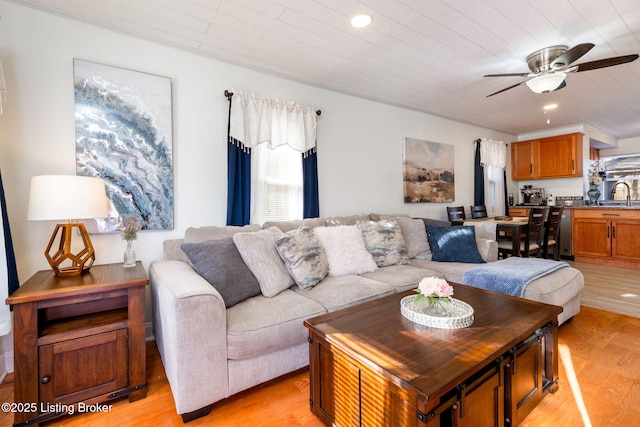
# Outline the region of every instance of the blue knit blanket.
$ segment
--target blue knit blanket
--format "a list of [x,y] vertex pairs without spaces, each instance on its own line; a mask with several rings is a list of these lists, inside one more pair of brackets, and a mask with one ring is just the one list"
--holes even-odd
[[465,272],[463,279],[463,283],[474,287],[498,292],[514,296],[522,297],[526,287],[532,281],[559,269],[569,265],[565,262],[561,262],[538,258],[529,258],[511,257],[506,259],[486,264],[480,267],[471,268]]

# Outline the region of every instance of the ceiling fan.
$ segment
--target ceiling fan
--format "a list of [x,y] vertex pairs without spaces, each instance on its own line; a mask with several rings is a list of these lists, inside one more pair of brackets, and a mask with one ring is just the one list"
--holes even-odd
[[501,93],[521,85],[526,84],[534,93],[547,93],[551,91],[560,89],[566,86],[565,78],[567,73],[588,71],[627,63],[638,59],[638,54],[621,56],[586,62],[574,65],[570,65],[580,58],[596,45],[589,43],[583,43],[570,48],[563,45],[550,46],[532,53],[525,59],[531,72],[522,73],[490,74],[483,77],[531,77],[533,78],[518,83],[491,94],[488,97]]

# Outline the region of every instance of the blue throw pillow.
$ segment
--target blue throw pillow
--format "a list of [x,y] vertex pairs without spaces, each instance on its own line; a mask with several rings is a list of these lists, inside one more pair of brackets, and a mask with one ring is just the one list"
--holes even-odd
[[475,236],[475,230],[473,226],[438,226],[426,224],[426,228],[429,242],[433,255],[431,260],[445,262],[481,263],[485,263],[477,248]]

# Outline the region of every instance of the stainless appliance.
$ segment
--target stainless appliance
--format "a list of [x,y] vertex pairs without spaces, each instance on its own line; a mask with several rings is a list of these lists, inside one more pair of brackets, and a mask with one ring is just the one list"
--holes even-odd
[[585,201],[582,196],[566,196],[562,197],[560,196],[555,199],[556,206],[565,206],[560,222],[559,251],[561,258],[573,260],[572,245],[572,215],[573,211],[572,207],[577,207],[584,206]]
[[538,206],[545,205],[546,201],[544,193],[544,189],[540,188],[534,188],[530,185],[525,185],[520,191],[522,195],[522,205],[527,206]]

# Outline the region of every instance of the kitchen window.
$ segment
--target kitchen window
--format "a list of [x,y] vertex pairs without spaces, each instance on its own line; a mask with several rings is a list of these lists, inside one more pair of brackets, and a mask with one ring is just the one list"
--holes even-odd
[[605,174],[603,182],[603,199],[605,200],[626,202],[627,195],[629,195],[632,201],[636,201],[640,200],[640,155],[633,155],[629,156],[607,157],[600,158]]

